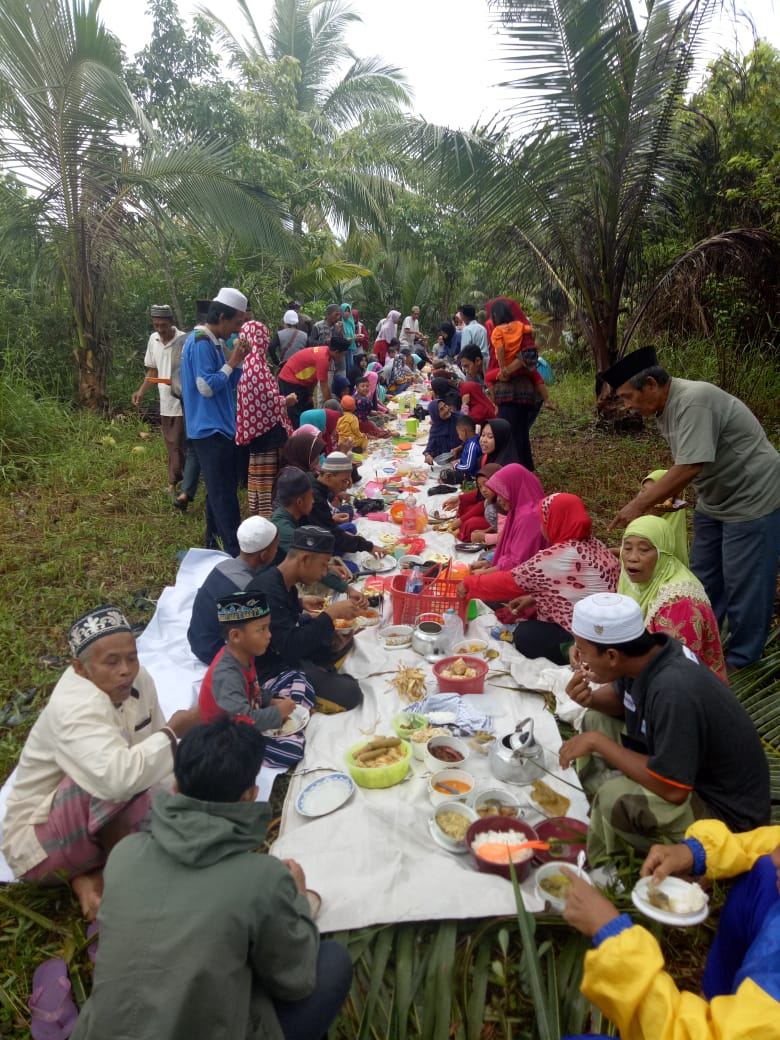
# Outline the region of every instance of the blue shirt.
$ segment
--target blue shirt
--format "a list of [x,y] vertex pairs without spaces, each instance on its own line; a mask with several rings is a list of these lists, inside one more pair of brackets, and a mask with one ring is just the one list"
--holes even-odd
[[186,339],[182,350],[181,369],[182,396],[186,420],[187,436],[192,439],[201,439],[217,433],[234,440],[236,431],[234,390],[243,372],[240,367],[233,370],[229,376],[225,373],[226,360],[221,344],[212,338],[212,334],[201,327],[193,330]]
[[479,470],[482,454],[479,437],[475,435],[467,440],[464,445],[462,453],[454,468],[459,472],[462,472],[470,476],[475,476]]
[[478,346],[483,358],[483,365],[487,370],[489,359],[489,347],[486,329],[475,320],[463,326],[461,333],[461,338],[460,351],[462,352],[467,346],[472,344]]

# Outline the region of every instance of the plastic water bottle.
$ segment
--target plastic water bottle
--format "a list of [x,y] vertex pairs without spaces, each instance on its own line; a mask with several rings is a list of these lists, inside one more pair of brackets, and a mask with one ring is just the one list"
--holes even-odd
[[442,641],[445,654],[449,654],[458,643],[462,641],[464,634],[464,628],[462,620],[453,608],[449,608],[444,615],[444,619],[443,636]]
[[401,526],[402,533],[405,535],[415,535],[417,532],[417,507],[415,498],[410,492],[404,500],[404,505]]
[[414,566],[410,572],[405,587],[405,592],[409,594],[418,595],[423,591],[423,580],[421,571],[419,566]]

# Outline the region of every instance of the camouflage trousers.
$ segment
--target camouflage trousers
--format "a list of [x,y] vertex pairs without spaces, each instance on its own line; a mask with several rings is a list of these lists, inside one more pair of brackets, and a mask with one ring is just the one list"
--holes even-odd
[[[588,859],[592,865],[598,858],[610,857],[631,847],[644,856],[653,844],[678,842],[684,837],[686,829],[696,820],[711,815],[702,799],[693,792],[682,804],[674,804],[653,793],[620,772],[611,768],[601,756],[593,755],[577,760],[576,766],[582,786],[591,802],[591,815],[587,843]],[[600,731],[619,744],[624,726],[623,721],[592,710],[587,712],[583,720],[583,731]]]

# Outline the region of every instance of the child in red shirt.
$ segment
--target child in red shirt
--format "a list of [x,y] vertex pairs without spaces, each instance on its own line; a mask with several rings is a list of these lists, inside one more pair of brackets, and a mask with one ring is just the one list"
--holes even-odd
[[254,725],[266,735],[265,765],[289,767],[295,765],[303,757],[304,739],[302,732],[283,733],[283,728],[297,706],[301,705],[310,710],[315,702],[314,692],[303,672],[286,671],[259,686],[255,667],[255,658],[264,655],[271,641],[270,614],[265,597],[258,592],[237,592],[217,600],[218,616],[226,636],[226,645],[217,655],[206,673],[199,694],[199,706],[203,722],[209,722],[224,714]]

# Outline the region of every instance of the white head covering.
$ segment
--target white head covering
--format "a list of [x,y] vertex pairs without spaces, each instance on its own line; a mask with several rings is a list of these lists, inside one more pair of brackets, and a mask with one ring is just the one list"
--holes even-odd
[[282,319],[285,325],[298,325],[300,320],[298,314],[295,310],[291,309],[286,311]]
[[641,609],[636,601],[626,596],[613,593],[598,593],[586,597],[576,603],[573,610],[572,627],[573,634],[596,644],[609,645],[625,643],[638,638],[646,631]]
[[238,311],[245,312],[248,308],[248,301],[245,295],[235,288],[226,287],[222,287],[217,295],[212,302],[226,305]]
[[277,535],[277,527],[267,519],[256,515],[250,517],[241,523],[236,531],[240,550],[247,553],[259,552],[268,547]]

